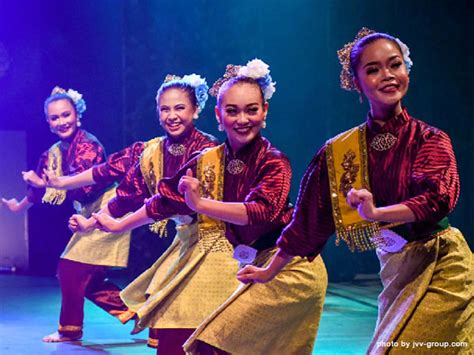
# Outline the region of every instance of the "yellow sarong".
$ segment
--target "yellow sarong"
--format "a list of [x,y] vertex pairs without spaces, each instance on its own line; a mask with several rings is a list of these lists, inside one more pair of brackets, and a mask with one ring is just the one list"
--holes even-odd
[[[185,351],[189,354],[199,354],[196,350],[199,340],[235,355],[262,354],[311,354],[313,349],[323,305],[327,286],[327,275],[323,260],[319,256],[312,262],[296,256],[273,280],[265,284],[243,284],[216,310],[202,323],[184,345]],[[270,260],[276,249],[262,252],[257,258],[256,265],[266,265]]]
[[379,315],[373,339],[368,350],[368,354],[405,354],[409,353],[420,354],[474,354],[474,321],[472,300],[474,292],[473,280],[474,276],[473,255],[460,231],[451,227],[433,238],[409,243],[401,252],[392,254],[377,250],[381,266],[381,277],[384,288],[379,297]]

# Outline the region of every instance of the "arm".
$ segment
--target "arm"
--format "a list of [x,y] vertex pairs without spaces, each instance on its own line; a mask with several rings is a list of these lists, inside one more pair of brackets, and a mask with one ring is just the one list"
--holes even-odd
[[140,209],[124,218],[120,220],[117,220],[105,213],[94,213],[93,217],[100,225],[100,229],[108,232],[119,233],[127,231],[153,222],[153,219],[149,218],[146,211],[146,206],[142,206]]
[[256,282],[257,283],[265,283],[270,281],[292,260],[294,256],[285,253],[282,249],[278,249],[277,253],[273,257],[269,264],[265,268],[261,268],[250,265],[246,266],[237,273],[237,279],[244,283]]
[[25,196],[19,203],[15,198],[6,200],[8,199],[2,198],[1,201],[2,202],[0,205],[5,205],[11,212],[18,213],[28,210],[33,204],[34,203],[29,202],[28,198]]
[[192,169],[187,169],[186,175],[182,176],[178,185],[178,191],[185,196],[185,201],[188,207],[194,211],[223,221],[239,225],[244,225],[248,224],[248,220],[247,209],[243,203],[232,203],[213,200],[201,197],[199,186],[199,181],[193,177]]
[[22,170],[22,177],[24,181],[24,182],[33,187],[38,188],[45,188],[46,184],[45,180],[41,178],[37,175],[35,171],[31,170],[26,172]]
[[47,186],[52,187],[58,189],[70,190],[79,188],[85,186],[92,185],[96,183],[93,178],[92,169],[94,168],[90,168],[80,173],[75,175],[61,176],[57,177],[53,171],[44,170],[44,175],[46,178]]
[[[77,232],[86,233],[100,227],[100,225],[97,221],[93,216],[87,218],[79,214],[75,214],[70,217],[68,224],[69,229],[73,232]],[[107,206],[104,207],[95,214],[99,215],[103,215],[110,216],[110,212]]]
[[457,201],[459,194],[459,179],[456,162],[449,137],[442,131],[430,129],[420,139],[422,143],[416,155],[413,165],[409,195],[411,197],[397,204],[378,208],[374,206],[372,194],[364,189],[350,191],[347,197],[347,201],[350,206],[358,209],[359,214],[366,220],[385,222],[399,222],[403,223],[420,222],[437,222],[451,212]]
[[[76,142],[74,146],[70,148],[71,152],[67,162],[67,168],[62,172],[70,176],[74,176],[86,171],[96,165],[105,161],[105,152],[103,146],[97,140],[85,135],[80,141]],[[68,197],[72,200],[76,200],[80,202],[85,201],[89,201],[98,197],[109,185],[109,183],[97,182],[96,184],[90,185],[85,185],[68,191]]]
[[313,260],[322,250],[328,240],[335,230],[334,222],[332,212],[328,173],[326,161],[326,155],[325,146],[323,146],[312,160],[309,165],[302,179],[295,208],[292,219],[288,226],[283,230],[282,234],[277,242],[277,246],[287,254],[304,257]]
[[366,220],[370,221],[385,222],[393,222],[410,223],[415,221],[416,219],[415,215],[411,209],[405,205],[401,204],[396,204],[384,207],[376,208],[373,201],[373,195],[368,190],[364,189],[357,190],[352,188],[347,195],[347,202],[352,208],[356,208],[360,216]]

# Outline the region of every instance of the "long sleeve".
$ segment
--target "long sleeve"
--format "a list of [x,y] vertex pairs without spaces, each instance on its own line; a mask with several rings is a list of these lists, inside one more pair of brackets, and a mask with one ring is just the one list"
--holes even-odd
[[414,162],[411,177],[412,182],[410,188],[410,193],[413,197],[401,202],[412,210],[416,217],[416,222],[436,222],[449,214],[454,208],[458,200],[460,187],[459,179],[456,162],[450,139],[444,132],[436,129],[432,129],[425,132],[423,139],[424,141],[417,153]]
[[254,225],[263,223],[272,222],[276,219],[281,216],[282,212],[288,205],[288,197],[290,190],[292,172],[289,160],[280,153],[270,159],[266,160],[264,164],[259,171],[257,177],[258,185],[252,187],[245,199],[244,204],[248,212],[249,225]]
[[[45,189],[41,188],[36,188],[30,185],[28,185],[27,190],[27,198],[30,203],[36,204],[41,203],[42,199],[43,194],[44,196]],[[43,153],[39,159],[36,170],[36,174],[41,177],[43,174],[43,169],[47,169],[48,151],[47,151]]]
[[178,192],[178,186],[180,178],[186,174],[187,169],[191,169],[196,177],[197,164],[197,158],[195,158],[186,163],[173,177],[161,179],[158,185],[158,193],[148,200],[146,204],[147,216],[155,220],[161,220],[178,214],[181,215],[186,215],[195,214],[195,212],[186,205],[184,198],[185,197]]
[[130,212],[136,211],[139,208],[144,204],[145,200],[151,196],[142,173],[139,162],[137,162],[128,172],[122,180],[116,190],[116,195],[108,204],[108,208],[112,216],[116,218],[121,217]]
[[282,250],[291,255],[306,256],[311,260],[318,255],[331,235],[333,234],[335,230],[331,207],[329,188],[327,167],[325,155],[325,147],[323,147],[312,160],[307,169],[301,182],[299,193],[292,220],[289,225],[285,228],[277,243]]
[[131,145],[113,154],[109,155],[106,162],[100,164],[93,167],[92,174],[95,182],[107,182],[110,184],[114,182],[118,182],[123,179],[129,170],[135,165],[143,151],[144,147],[144,142],[136,142]]
[[[105,151],[103,147],[95,137],[87,133],[84,138],[72,143],[68,150],[66,157],[66,167],[64,167],[63,172],[66,175],[74,175],[82,172],[92,167],[105,161]],[[96,199],[108,187],[109,183],[106,182],[83,187],[69,191],[68,192],[68,198],[83,203],[87,203]]]

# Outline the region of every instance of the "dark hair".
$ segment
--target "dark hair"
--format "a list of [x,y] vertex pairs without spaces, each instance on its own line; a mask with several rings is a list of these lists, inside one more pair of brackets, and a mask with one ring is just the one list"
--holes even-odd
[[186,93],[191,103],[194,107],[199,108],[199,105],[197,101],[196,94],[194,87],[192,86],[188,83],[182,81],[176,80],[172,80],[161,85],[157,93],[156,98],[157,105],[159,105],[159,100],[162,94],[166,91],[170,89],[177,89],[182,91]]
[[230,79],[222,84],[221,88],[219,90],[217,98],[217,106],[220,107],[222,102],[222,98],[225,93],[226,92],[233,86],[239,84],[249,84],[257,87],[259,90],[262,101],[262,105],[265,101],[264,98],[264,94],[260,85],[257,81],[257,80],[249,77],[243,76],[237,76]]
[[369,35],[360,39],[360,40],[356,42],[352,48],[350,55],[350,66],[352,73],[353,77],[357,78],[357,68],[359,64],[361,56],[365,47],[370,44],[378,40],[383,39],[390,41],[396,45],[403,57],[403,54],[399,44],[396,39],[396,38],[388,34],[376,32]]
[[50,96],[45,100],[44,105],[44,112],[47,117],[47,110],[49,105],[53,102],[61,100],[68,100],[74,109],[75,113],[79,116],[74,102],[70,96],[65,93],[57,93],[59,94],[54,94]]

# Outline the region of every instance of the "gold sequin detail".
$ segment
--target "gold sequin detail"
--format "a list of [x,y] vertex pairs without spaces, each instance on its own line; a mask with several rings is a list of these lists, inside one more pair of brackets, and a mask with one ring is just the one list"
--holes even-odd
[[343,167],[344,171],[340,179],[340,185],[339,190],[345,198],[348,193],[352,188],[353,184],[356,180],[359,169],[359,165],[354,162],[354,160],[356,157],[355,153],[350,148],[344,155],[343,161],[340,165]]

